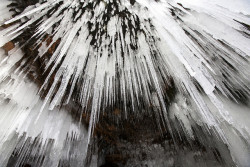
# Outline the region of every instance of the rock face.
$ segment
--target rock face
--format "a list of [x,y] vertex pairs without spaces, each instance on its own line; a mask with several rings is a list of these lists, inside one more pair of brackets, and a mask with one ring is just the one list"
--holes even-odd
[[[230,157],[230,153],[226,145],[220,142],[211,135],[207,135],[198,129],[194,130],[198,135],[202,136],[202,140],[198,138],[194,140],[186,138],[182,128],[177,126],[172,128],[179,132],[178,136],[173,136],[157,124],[155,117],[152,113],[142,114],[140,116],[131,114],[127,119],[122,119],[118,121],[107,117],[108,116],[101,116],[100,120],[95,129],[96,140],[98,147],[99,156],[102,166],[158,166],[174,166],[172,167],[181,166],[234,166],[233,160]],[[120,112],[121,111],[114,111],[118,117]],[[220,145],[220,150],[215,146],[216,145]],[[177,123],[173,121],[172,124]]]

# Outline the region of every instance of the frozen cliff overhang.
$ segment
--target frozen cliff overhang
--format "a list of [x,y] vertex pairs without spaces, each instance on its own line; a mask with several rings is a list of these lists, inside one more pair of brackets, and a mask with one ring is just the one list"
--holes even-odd
[[[1,47],[0,80],[1,115],[0,124],[0,150],[4,156],[0,156],[0,165],[5,166],[30,164],[36,166],[80,166],[99,163],[89,155],[97,154],[98,146],[104,155],[116,150],[125,150],[122,145],[134,142],[127,152],[132,152],[136,148],[146,143],[146,148],[150,148],[154,142],[162,144],[162,159],[167,158],[166,150],[174,153],[173,157],[165,165],[175,166],[179,156],[187,155],[178,162],[183,165],[190,155],[199,157],[208,164],[214,162],[226,166],[236,165],[249,166],[250,156],[249,122],[250,70],[249,58],[250,54],[250,2],[244,1],[172,0],[48,0],[27,1],[18,0],[1,0],[1,20],[0,43]],[[122,164],[132,165],[141,160],[127,156]],[[144,159],[146,164],[159,165],[164,166],[164,162]],[[158,158],[152,154],[156,148],[146,153],[151,157]],[[142,144],[136,143],[137,138],[141,140]],[[191,166],[199,163],[193,160]],[[213,156],[212,161],[206,158]],[[95,141],[101,140],[104,144]]]

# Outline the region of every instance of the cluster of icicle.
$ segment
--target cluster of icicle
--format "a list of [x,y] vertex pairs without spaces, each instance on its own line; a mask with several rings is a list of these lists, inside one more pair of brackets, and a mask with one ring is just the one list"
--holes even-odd
[[[23,63],[28,60],[23,58],[22,47],[17,44],[7,55],[1,49],[0,85],[0,166],[11,165],[10,158],[13,153],[19,156],[11,161],[18,167],[26,157],[31,157],[29,162],[43,166],[57,166],[65,160],[72,166],[83,166],[86,154],[86,149],[101,111],[106,107],[114,105],[120,101],[124,103],[122,112],[126,115],[127,110],[139,111],[142,102],[145,106],[155,105],[160,109],[159,117],[165,120],[167,129],[172,133],[169,119],[177,118],[182,123],[187,136],[192,140],[193,136],[192,128],[193,124],[198,124],[208,133],[212,132],[228,146],[236,165],[249,166],[250,158],[250,124],[248,120],[250,113],[249,109],[250,85],[250,33],[249,29],[250,21],[250,3],[246,1],[202,0],[136,0],[134,4],[127,0],[41,0],[36,4],[28,7],[20,14],[12,18],[8,6],[12,1],[0,0],[0,20],[2,25],[12,25],[0,31],[1,38],[0,42],[1,46],[19,36],[28,27],[33,24],[37,24],[36,30],[32,37],[37,39],[34,45],[39,46],[39,52],[36,56],[41,58],[56,41],[61,40],[52,56],[46,62],[45,72],[50,69],[42,86],[40,87],[28,80],[25,73],[15,64],[22,59]],[[59,109],[63,99],[67,99],[64,103],[69,103],[75,89],[79,90],[77,101],[83,107],[91,111],[90,122],[88,131],[84,129],[82,125],[72,119],[68,112]],[[166,100],[167,95],[163,92],[169,78],[173,79],[178,95],[170,107]],[[44,89],[48,89],[45,99],[40,98],[38,92]],[[44,39],[47,35],[54,37],[49,47]],[[247,98],[244,106],[239,100],[242,95]],[[54,72],[52,85],[48,88],[48,82],[51,78]],[[70,91],[65,91],[70,84]]]

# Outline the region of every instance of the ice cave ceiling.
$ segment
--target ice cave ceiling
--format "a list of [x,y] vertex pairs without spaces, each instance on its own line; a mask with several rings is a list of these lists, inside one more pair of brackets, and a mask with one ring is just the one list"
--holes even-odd
[[37,167],[122,166],[161,166],[166,167],[193,166],[250,166],[250,57],[250,0],[77,0],[0,0],[0,167]]

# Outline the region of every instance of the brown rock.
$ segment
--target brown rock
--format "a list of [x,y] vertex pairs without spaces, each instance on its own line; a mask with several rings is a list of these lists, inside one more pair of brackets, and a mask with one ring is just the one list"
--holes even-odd
[[15,47],[14,43],[11,41],[7,43],[2,47],[5,51],[5,52],[9,52],[11,50]]

